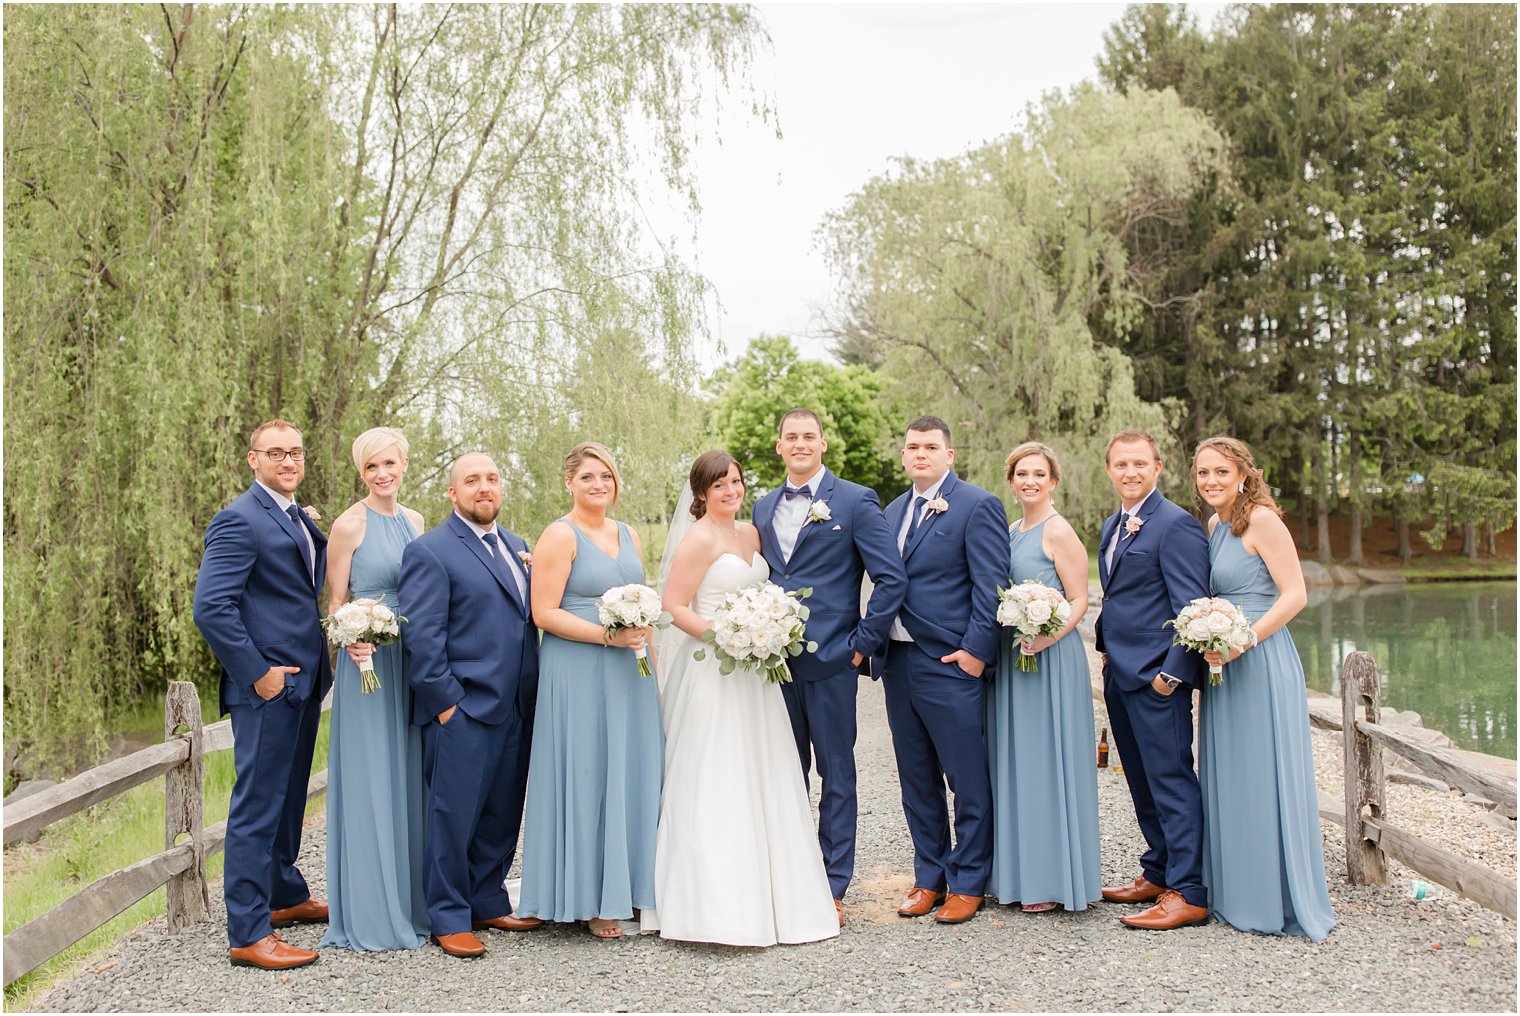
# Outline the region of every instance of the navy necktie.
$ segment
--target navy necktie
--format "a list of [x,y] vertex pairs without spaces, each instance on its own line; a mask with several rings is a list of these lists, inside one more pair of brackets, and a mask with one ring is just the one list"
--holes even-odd
[[811,488],[805,485],[800,488],[785,484],[782,492],[784,499],[790,500],[796,497],[803,497],[811,501],[812,495]]
[[514,598],[521,602],[521,595],[514,577],[510,573],[510,569],[502,553],[506,547],[498,548],[498,534],[493,531],[483,534],[482,538],[486,543],[489,557],[499,576],[504,579],[509,590],[514,594]]
[[912,514],[910,524],[904,539],[903,547],[905,551],[911,545],[913,538],[921,523],[923,513],[922,509],[928,499],[923,495],[915,497],[910,508]]
[[303,550],[302,555],[303,559],[308,566],[308,571],[312,572],[313,568],[309,549],[306,549],[306,535],[302,518],[302,512],[298,506],[293,503],[287,507],[286,512],[293,521],[301,535]]

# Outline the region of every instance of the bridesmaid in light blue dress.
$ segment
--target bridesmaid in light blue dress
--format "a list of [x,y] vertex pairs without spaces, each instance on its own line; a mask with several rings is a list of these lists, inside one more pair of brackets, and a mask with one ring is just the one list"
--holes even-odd
[[[400,641],[378,646],[358,645],[337,654],[329,748],[327,867],[329,929],[319,944],[366,951],[416,948],[426,941],[430,928],[422,886],[423,786],[419,729],[410,723],[410,693]],[[394,609],[402,549],[424,529],[420,514],[397,503],[409,445],[399,430],[378,427],[360,435],[353,444],[354,461],[370,493],[335,520],[328,547],[329,614],[351,597],[381,599]],[[356,659],[371,658],[381,687],[368,694],[362,693]]]
[[1295,546],[1248,448],[1235,438],[1217,437],[1203,441],[1194,456],[1195,479],[1200,496],[1217,514],[1209,520],[1212,593],[1232,601],[1251,621],[1256,644],[1227,658],[1205,653],[1211,664],[1223,663],[1222,683],[1204,686],[1201,696],[1199,771],[1204,811],[1203,881],[1210,894],[1210,912],[1235,928],[1265,934],[1306,936],[1321,942],[1335,925],[1326,882],[1304,677],[1299,657],[1286,624],[1308,602]]
[[540,651],[540,679],[525,806],[521,892],[518,913],[556,922],[586,921],[596,938],[614,938],[622,934],[618,922],[640,916],[645,927],[655,927],[654,866],[664,759],[662,721],[655,679],[639,676],[635,651],[646,646],[650,629],[621,629],[609,637],[598,620],[597,599],[611,587],[646,582],[636,533],[605,515],[618,499],[619,479],[611,452],[601,444],[580,444],[566,457],[564,477],[574,503],[570,514],[548,525],[534,550],[533,618],[544,633]]
[[1017,669],[1018,648],[1005,646],[999,657],[995,682],[987,699],[986,731],[993,791],[994,847],[988,892],[1002,904],[1021,903],[1024,912],[1037,913],[1057,909],[1082,910],[1101,897],[1101,881],[1092,688],[1088,660],[1075,628],[1087,609],[1087,552],[1070,524],[1056,512],[1050,497],[1060,478],[1060,465],[1051,448],[1029,441],[1015,449],[1007,459],[1006,477],[1023,508],[1023,518],[1010,529],[1010,582],[1034,579],[1059,590],[1072,602],[1072,614],[1061,633],[1033,641],[1038,669],[1030,673]]

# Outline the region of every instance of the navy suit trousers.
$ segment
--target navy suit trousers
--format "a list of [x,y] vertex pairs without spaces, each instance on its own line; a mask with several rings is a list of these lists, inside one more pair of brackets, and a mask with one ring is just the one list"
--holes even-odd
[[[886,707],[901,782],[903,807],[915,849],[915,886],[932,890],[982,897],[990,874],[992,850],[992,796],[985,738],[985,683],[935,659],[913,643],[889,642],[884,679]],[[955,798],[954,844],[952,848],[946,785]]]
[[513,907],[503,886],[515,852],[522,819],[532,724],[523,724],[514,711],[500,724],[485,724],[457,708],[446,725],[433,720],[422,727],[424,779],[428,788],[423,883],[433,935],[439,936],[471,931],[473,921],[511,915]]
[[834,899],[842,899],[853,876],[858,809],[854,748],[857,734],[856,705],[858,676],[854,668],[820,680],[790,682],[781,685],[800,758],[805,787],[812,768],[816,768],[822,785],[819,806],[819,842]]
[[1147,881],[1178,891],[1191,905],[1207,907],[1207,894],[1202,882],[1203,816],[1199,783],[1193,767],[1192,689],[1183,684],[1170,695],[1162,695],[1147,684],[1131,691],[1121,690],[1113,680],[1104,680],[1104,697],[1114,740],[1148,849],[1141,856],[1142,871]]
[[316,696],[292,702],[288,688],[273,699],[229,706],[234,738],[235,781],[231,797],[225,842],[224,895],[228,916],[229,945],[237,949],[256,942],[271,933],[270,911],[293,906],[310,898],[309,887],[296,867],[313,755],[320,719],[320,699]]

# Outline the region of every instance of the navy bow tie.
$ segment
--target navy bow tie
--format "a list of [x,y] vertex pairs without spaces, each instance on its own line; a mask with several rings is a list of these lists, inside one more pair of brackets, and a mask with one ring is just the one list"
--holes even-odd
[[811,490],[808,486],[796,487],[786,484],[783,488],[782,494],[785,499],[789,500],[795,497],[803,497],[809,500],[813,499]]

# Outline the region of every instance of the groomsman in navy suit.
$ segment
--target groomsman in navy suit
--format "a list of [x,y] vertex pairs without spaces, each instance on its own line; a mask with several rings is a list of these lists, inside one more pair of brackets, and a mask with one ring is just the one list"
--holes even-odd
[[1106,470],[1121,500],[1121,509],[1105,520],[1100,533],[1099,567],[1104,596],[1096,628],[1096,647],[1103,656],[1104,698],[1116,746],[1148,849],[1140,857],[1142,873],[1132,884],[1102,889],[1105,901],[1155,904],[1143,913],[1120,918],[1128,926],[1162,931],[1207,920],[1207,896],[1201,876],[1203,824],[1200,788],[1194,769],[1192,693],[1200,684],[1202,656],[1173,644],[1173,630],[1167,626],[1192,599],[1209,595],[1210,564],[1206,537],[1198,520],[1155,489],[1163,463],[1154,440],[1142,431],[1125,431],[1111,438],[1106,453]]
[[215,516],[206,531],[193,608],[194,620],[221,665],[219,694],[222,713],[231,715],[235,776],[226,828],[224,882],[231,964],[282,970],[315,962],[317,953],[285,944],[271,929],[299,922],[328,920],[328,905],[314,899],[296,866],[321,702],[333,682],[330,661],[322,627],[318,593],[325,581],[325,537],[296,501],[296,489],[304,476],[303,436],[292,424],[278,419],[260,425],[252,433],[246,459],[255,479],[251,487]]
[[502,500],[502,478],[493,460],[481,453],[468,453],[453,463],[448,494],[454,510],[443,522],[405,546],[397,590],[400,612],[407,620],[403,645],[409,658],[414,723],[422,727],[424,778],[428,786],[423,880],[433,936],[447,954],[476,958],[486,952],[474,929],[529,930],[543,925],[540,919],[515,917],[504,884],[515,851],[522,817],[538,675],[538,634],[529,613],[530,593],[526,542],[495,524]]
[[[875,491],[836,477],[820,460],[828,447],[818,415],[799,407],[782,416],[776,449],[787,467],[787,483],[757,501],[753,514],[772,579],[789,591],[809,587],[807,637],[819,644],[816,654],[802,654],[788,662],[794,681],[782,685],[806,782],[815,765],[822,784],[819,812],[819,841],[841,924],[843,920],[842,900],[853,874],[858,810],[855,763],[857,674],[863,660],[880,653],[906,591],[906,578]],[[860,609],[862,576],[869,572],[874,588],[863,618]]]
[[[1005,510],[997,496],[959,479],[951,469],[954,457],[948,423],[934,416],[921,416],[908,424],[901,461],[914,486],[886,508],[886,521],[900,549],[908,585],[903,605],[889,633],[884,676],[887,714],[901,781],[903,806],[915,849],[915,886],[897,911],[903,917],[919,917],[941,905],[936,921],[950,925],[971,919],[982,906],[992,855],[992,799],[984,727],[984,678],[991,679],[1002,633],[996,619],[999,587],[1008,584],[1008,530]],[[955,819],[953,847],[946,797],[946,785],[954,796]]]

